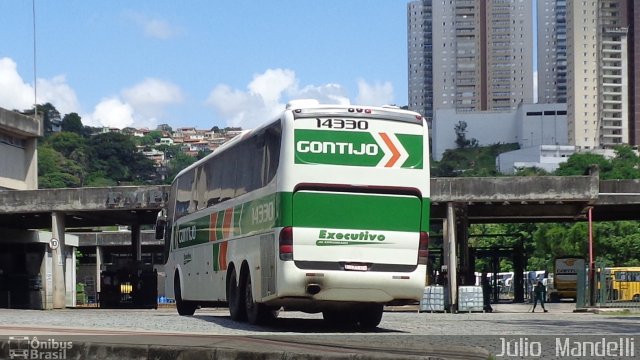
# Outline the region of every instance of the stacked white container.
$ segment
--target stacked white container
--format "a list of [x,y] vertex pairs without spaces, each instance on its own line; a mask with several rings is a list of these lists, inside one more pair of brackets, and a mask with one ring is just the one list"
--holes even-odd
[[420,302],[420,312],[425,311],[434,312],[436,311],[441,312],[445,310],[447,304],[445,292],[443,286],[434,285],[436,286],[426,286],[424,290],[422,299]]
[[458,297],[459,298],[458,305],[458,312],[480,312],[484,311],[483,291],[481,286],[459,286]]

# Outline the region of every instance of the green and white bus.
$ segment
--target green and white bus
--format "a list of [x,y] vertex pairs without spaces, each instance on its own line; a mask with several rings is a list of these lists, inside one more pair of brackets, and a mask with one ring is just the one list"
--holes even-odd
[[178,314],[191,316],[198,307],[228,305],[232,319],[260,323],[273,319],[281,308],[322,314],[325,320],[333,323],[371,328],[379,325],[385,304],[415,303],[421,299],[425,284],[430,203],[430,186],[427,125],[419,114],[394,107],[323,105],[311,100],[297,100],[289,103],[284,111],[272,121],[254,130],[244,132],[178,174],[172,184],[166,207],[158,217],[157,236],[166,240],[166,294],[174,293]]

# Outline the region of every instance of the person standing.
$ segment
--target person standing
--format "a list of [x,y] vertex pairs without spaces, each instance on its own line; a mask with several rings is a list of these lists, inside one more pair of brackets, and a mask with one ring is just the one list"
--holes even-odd
[[538,281],[535,287],[534,288],[534,303],[533,307],[532,312],[535,312],[535,309],[538,302],[539,301],[542,308],[544,312],[548,312],[545,308],[546,287],[543,285],[542,281]]

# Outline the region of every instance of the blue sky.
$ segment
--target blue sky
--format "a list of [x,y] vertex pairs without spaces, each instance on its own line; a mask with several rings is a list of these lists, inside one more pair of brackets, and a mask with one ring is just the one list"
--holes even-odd
[[[222,126],[254,127],[283,109],[287,99],[313,97],[326,102],[407,105],[406,1],[334,0],[213,1],[197,0],[184,1],[154,0],[125,1],[73,0],[63,1],[35,0],[37,85],[38,103],[51,102],[63,114],[77,112],[82,116],[84,125],[124,127],[128,126],[155,128],[156,124],[167,123],[173,127],[194,126],[201,129]],[[33,24],[31,0],[1,0],[0,6],[3,22],[0,32],[0,107],[11,109],[32,108],[34,79],[33,60]]]

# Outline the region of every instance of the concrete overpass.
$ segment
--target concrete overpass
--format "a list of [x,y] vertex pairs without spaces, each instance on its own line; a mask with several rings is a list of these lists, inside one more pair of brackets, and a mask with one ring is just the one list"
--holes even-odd
[[[451,288],[456,283],[455,269],[469,267],[469,259],[459,250],[468,248],[467,228],[471,223],[535,222],[562,222],[585,221],[590,208],[595,221],[622,220],[640,220],[640,180],[624,180],[600,181],[596,171],[590,175],[565,177],[546,176],[541,177],[435,178],[431,180],[431,219],[442,220],[444,232],[444,262],[448,266]],[[127,225],[131,228],[130,239],[133,249],[134,259],[141,260],[141,226],[154,224],[158,210],[162,207],[167,199],[168,186],[123,186],[118,187],[8,191],[0,191],[0,228],[11,229],[2,232],[0,243],[12,240],[6,238],[14,229],[51,229],[51,238],[63,240],[67,229],[115,225]],[[110,243],[109,236],[115,235],[100,234],[93,238],[94,245]],[[64,272],[53,272],[53,281],[64,281]]]

